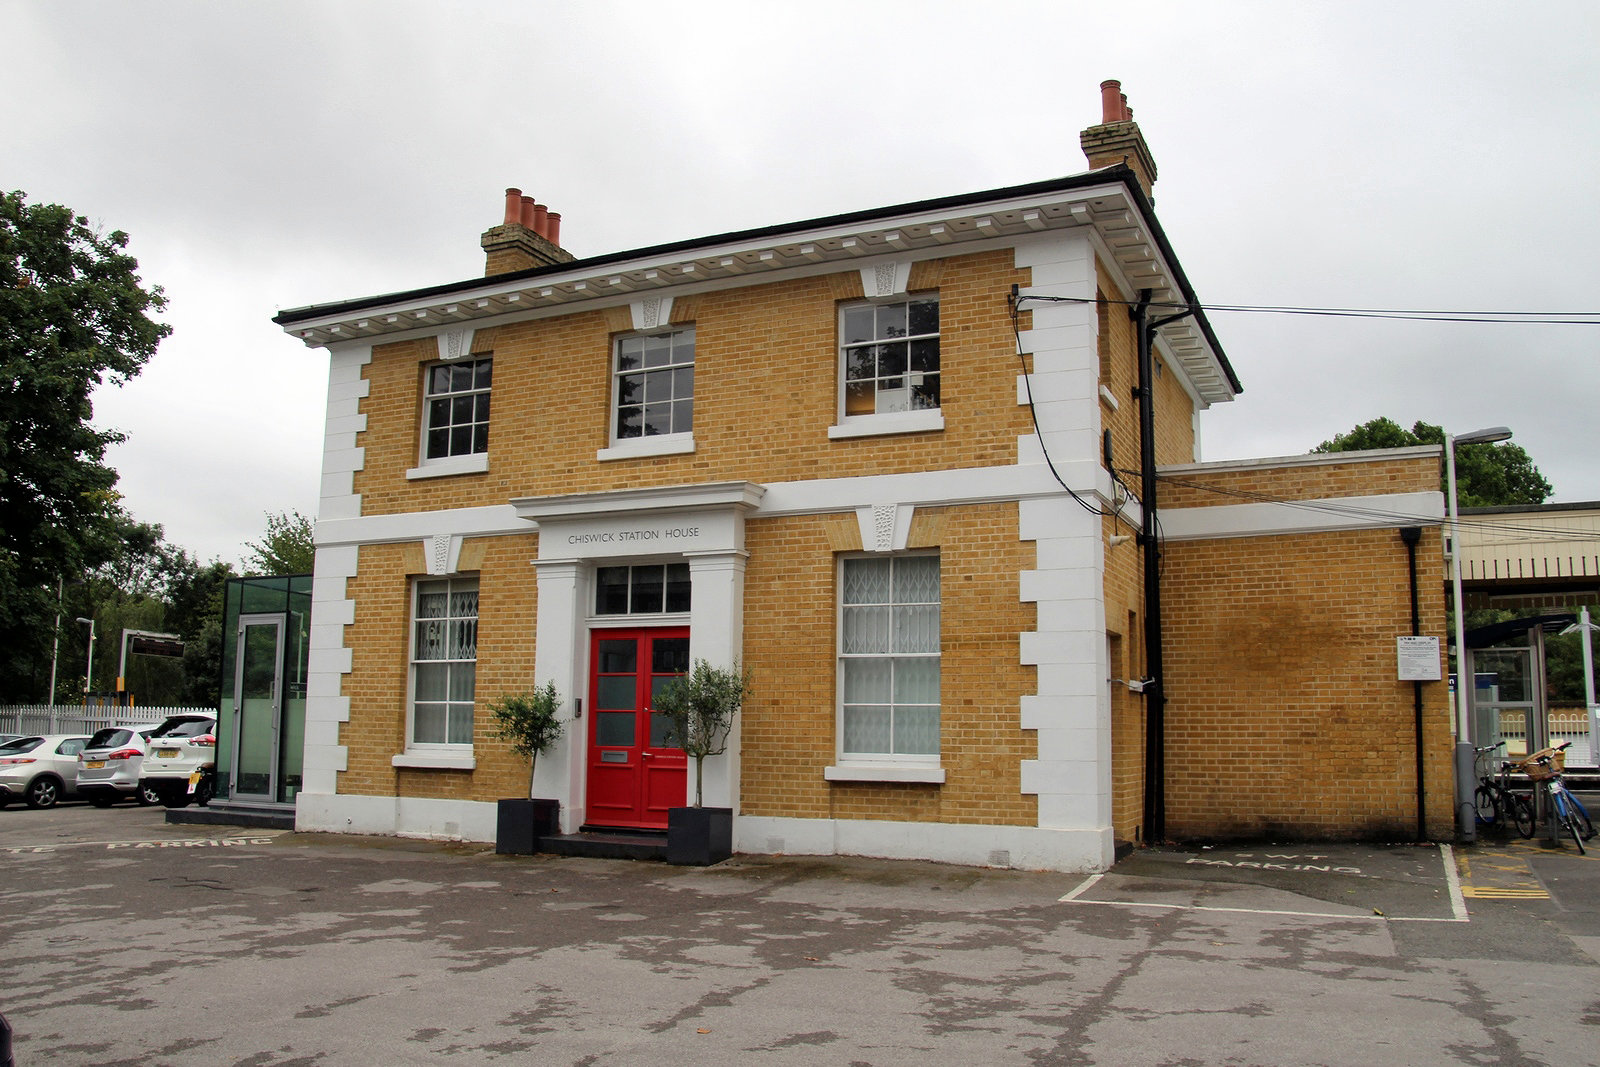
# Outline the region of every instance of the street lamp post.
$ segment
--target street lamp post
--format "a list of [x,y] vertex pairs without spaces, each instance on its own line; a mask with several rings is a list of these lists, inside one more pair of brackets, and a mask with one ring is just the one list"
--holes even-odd
[[1458,435],[1446,435],[1445,449],[1451,542],[1451,574],[1453,605],[1453,627],[1456,652],[1456,715],[1455,780],[1458,833],[1464,841],[1474,841],[1476,836],[1476,814],[1473,796],[1476,782],[1475,755],[1470,717],[1469,678],[1466,648],[1464,642],[1464,613],[1460,558],[1461,549],[1459,531],[1455,450],[1461,444],[1488,443],[1506,440],[1512,436],[1510,429],[1502,425]]
[[92,685],[92,679],[93,657],[95,640],[95,621],[91,618],[78,617],[76,621],[81,624],[89,625],[88,651],[87,656],[85,692],[86,696],[93,692]]

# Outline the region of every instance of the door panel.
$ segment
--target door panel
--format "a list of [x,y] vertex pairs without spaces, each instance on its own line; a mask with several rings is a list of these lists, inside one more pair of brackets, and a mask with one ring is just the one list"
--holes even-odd
[[235,686],[235,714],[236,736],[231,795],[271,800],[275,797],[274,770],[277,762],[278,714],[282,662],[281,651],[283,620],[281,615],[250,615],[240,617]]
[[671,679],[688,671],[688,632],[685,628],[644,630],[599,630],[592,632],[587,814],[588,824],[625,827],[666,828],[668,808],[685,803],[687,759],[681,749],[669,745],[665,717],[650,712],[650,697]]

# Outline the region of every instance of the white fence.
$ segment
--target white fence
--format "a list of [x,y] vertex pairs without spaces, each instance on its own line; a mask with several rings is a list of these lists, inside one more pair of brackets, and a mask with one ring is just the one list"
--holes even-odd
[[217,709],[202,707],[172,707],[138,706],[129,708],[74,705],[0,705],[0,733],[33,734],[78,734],[89,735],[107,726],[158,723],[168,716],[178,714],[217,714]]

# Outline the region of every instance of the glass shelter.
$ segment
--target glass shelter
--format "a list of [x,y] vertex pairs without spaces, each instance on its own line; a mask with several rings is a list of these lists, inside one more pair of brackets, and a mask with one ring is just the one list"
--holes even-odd
[[293,805],[302,781],[312,575],[238,578],[227,581],[223,628],[222,675],[217,736],[217,795],[224,805]]

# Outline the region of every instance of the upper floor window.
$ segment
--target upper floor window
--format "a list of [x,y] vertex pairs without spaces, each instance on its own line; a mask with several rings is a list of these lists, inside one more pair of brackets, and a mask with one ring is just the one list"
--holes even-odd
[[426,415],[423,456],[426,462],[487,452],[490,409],[491,357],[430,366],[427,371],[425,395]]
[[414,594],[411,660],[412,696],[410,742],[417,745],[467,745],[472,744],[478,614],[478,582],[475,578],[417,581]]
[[615,343],[614,378],[614,441],[618,442],[658,436],[689,434],[692,430],[694,385],[695,331],[692,327],[670,333],[621,337]]
[[939,299],[934,293],[895,301],[847,305],[841,312],[842,410],[845,417],[937,410],[940,403]]

